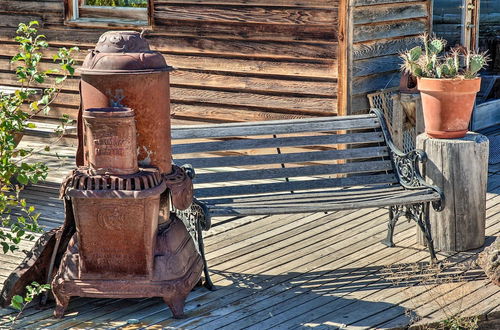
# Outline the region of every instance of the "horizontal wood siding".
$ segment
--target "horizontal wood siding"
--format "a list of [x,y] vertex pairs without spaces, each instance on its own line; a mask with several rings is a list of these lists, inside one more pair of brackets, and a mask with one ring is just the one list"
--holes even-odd
[[366,94],[381,89],[398,86],[400,77],[399,69],[401,61],[397,56],[400,52],[417,44],[419,35],[428,29],[429,15],[429,1],[377,0],[351,0],[353,31],[353,43],[350,54],[352,63],[351,70],[351,97],[350,101],[351,107],[350,114],[365,113],[369,107]]
[[[337,85],[338,77],[337,50],[338,0],[301,0],[297,1],[227,0],[195,1],[163,0],[154,2],[154,28],[146,34],[153,48],[162,52],[168,63],[176,68],[171,77],[172,91],[172,110],[176,123],[217,122],[282,119],[332,115],[337,114]],[[41,32],[46,35],[52,47],[44,53],[44,67],[54,67],[51,58],[57,47],[78,45],[83,51],[77,56],[80,65],[88,49],[93,48],[100,34],[109,29],[64,26],[63,1],[8,1],[0,1],[0,85],[17,86],[13,71],[14,65],[8,61],[17,51],[16,46],[12,41],[18,23],[37,19],[41,24]],[[79,103],[78,90],[78,77],[68,80],[49,117],[58,117],[63,113],[75,118]]]

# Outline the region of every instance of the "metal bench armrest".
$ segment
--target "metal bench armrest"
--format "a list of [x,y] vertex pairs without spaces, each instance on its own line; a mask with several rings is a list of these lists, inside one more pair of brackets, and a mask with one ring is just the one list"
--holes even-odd
[[438,201],[432,202],[433,208],[437,211],[441,211],[444,207],[444,203],[445,199],[443,191],[438,187],[427,183],[420,173],[419,163],[424,164],[427,160],[427,154],[422,150],[418,149],[405,153],[395,146],[386,124],[385,119],[382,113],[379,109],[371,109],[371,113],[373,113],[379,118],[383,134],[390,151],[391,158],[395,167],[395,168],[399,182],[402,186],[408,189],[416,189],[426,187],[434,190],[440,195],[441,199]]

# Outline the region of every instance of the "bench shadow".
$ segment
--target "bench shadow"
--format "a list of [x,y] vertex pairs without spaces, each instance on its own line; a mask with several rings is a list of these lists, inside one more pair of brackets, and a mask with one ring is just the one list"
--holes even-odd
[[420,317],[416,312],[391,302],[412,299],[411,291],[405,288],[428,289],[436,285],[485,280],[485,273],[475,264],[474,251],[449,256],[439,267],[425,262],[384,266],[372,266],[360,268],[347,268],[304,273],[296,272],[273,276],[269,275],[250,274],[213,270],[211,271],[233,283],[228,287],[222,288],[222,290],[233,287],[248,291],[249,301],[243,301],[243,311],[262,314],[265,320],[270,315],[279,322],[286,317],[296,321],[292,326],[321,326],[342,327],[346,325],[373,327],[392,319],[397,319],[397,326],[406,326]]

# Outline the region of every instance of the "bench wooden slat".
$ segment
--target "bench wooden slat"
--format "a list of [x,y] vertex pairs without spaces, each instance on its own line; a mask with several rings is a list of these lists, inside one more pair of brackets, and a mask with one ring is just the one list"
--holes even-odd
[[263,122],[258,125],[245,123],[192,126],[180,126],[172,128],[172,139],[186,139],[209,138],[240,136],[269,135],[276,134],[286,134],[306,132],[319,132],[343,130],[348,130],[371,129],[380,127],[380,123],[374,115],[366,115],[362,116],[336,117],[330,117],[294,120],[292,125],[291,121],[268,122]]
[[305,146],[326,145],[341,144],[364,143],[377,143],[384,142],[384,138],[382,132],[366,132],[364,133],[336,134],[330,134],[309,136],[266,138],[256,139],[238,139],[236,140],[209,142],[189,143],[173,145],[172,150],[174,154],[179,154],[201,152],[206,152],[249,149],[276,148],[296,146]]
[[[391,196],[386,196],[383,198],[371,198],[349,199],[342,201],[324,201],[301,203],[297,201],[286,203],[281,203],[277,200],[267,204],[251,204],[253,205],[233,203],[232,205],[208,205],[209,211],[212,216],[259,215],[264,215],[302,213],[335,211],[376,207],[384,207],[388,205],[403,205],[436,200],[440,199],[439,194],[430,189],[423,189],[421,190],[415,190],[405,191],[406,194],[396,193]],[[288,195],[295,197],[293,193]],[[342,194],[342,190],[338,193]]]
[[329,200],[333,201],[338,200],[362,198],[372,196],[394,195],[406,191],[401,185],[384,185],[382,186],[368,186],[345,188],[338,188],[321,191],[314,191],[296,192],[293,194],[286,192],[267,194],[251,195],[243,196],[225,197],[205,198],[204,202],[210,205],[237,204],[239,205],[250,204],[272,203],[276,201],[280,203],[284,201],[292,200],[300,203],[318,200]]
[[195,168],[207,168],[235,166],[271,164],[280,164],[306,162],[346,159],[347,160],[352,160],[365,158],[384,157],[388,156],[388,148],[385,146],[381,147],[370,147],[354,149],[340,150],[333,150],[297,153],[247,156],[237,156],[217,157],[174,159],[176,164],[181,165],[186,164],[190,164]]
[[393,166],[391,160],[380,160],[382,161],[357,162],[342,164],[317,165],[289,168],[261,169],[251,170],[233,171],[197,174],[194,184],[252,180],[280,178],[303,177],[322,175],[372,172],[389,171],[393,170]]
[[240,195],[266,193],[285,191],[297,191],[351,186],[385,184],[392,184],[397,182],[397,177],[393,174],[378,174],[374,175],[355,176],[343,178],[321,179],[314,180],[296,181],[261,184],[255,184],[232,186],[205,188],[196,188],[196,196],[200,198],[222,196]]
[[[375,199],[384,201],[393,200],[397,197],[408,198],[415,196],[425,195],[428,193],[434,193],[430,189],[406,190],[400,186],[396,186],[392,190],[390,186],[387,188],[380,188],[370,189],[370,187],[366,187],[356,194],[345,194],[351,189],[344,189],[328,190],[328,195],[323,192],[308,192],[290,193],[286,194],[280,193],[276,196],[270,195],[258,195],[250,196],[217,198],[205,199],[206,204],[218,207],[243,207],[245,208],[263,206],[280,206],[284,208],[288,208],[302,205],[315,204],[330,204],[334,205],[347,203],[360,202],[367,202]],[[253,196],[253,200],[248,199]]]

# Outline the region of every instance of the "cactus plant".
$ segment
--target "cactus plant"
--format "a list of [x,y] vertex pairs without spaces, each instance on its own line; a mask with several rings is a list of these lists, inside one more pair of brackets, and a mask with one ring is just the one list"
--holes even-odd
[[475,77],[480,70],[487,65],[487,60],[483,55],[475,53],[469,54],[468,52],[467,56],[469,60],[467,64],[468,64],[464,73],[465,78],[470,78],[468,79]]
[[[402,70],[411,74],[416,77],[433,78],[456,78],[471,79],[477,76],[478,72],[485,67],[489,59],[486,54],[468,50],[463,47],[457,47],[452,49],[447,53],[443,53],[446,45],[446,40],[434,37],[430,37],[428,34],[424,34],[421,38],[423,46],[416,46],[400,55],[403,60]],[[466,63],[463,67],[459,63]]]

